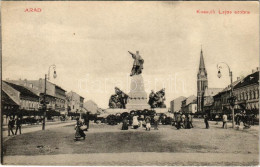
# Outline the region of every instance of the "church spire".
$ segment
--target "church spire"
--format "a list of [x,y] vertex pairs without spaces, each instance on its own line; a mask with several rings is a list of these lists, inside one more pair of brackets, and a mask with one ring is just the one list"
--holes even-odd
[[201,47],[200,60],[199,69],[205,69],[205,67],[203,55],[202,47]]

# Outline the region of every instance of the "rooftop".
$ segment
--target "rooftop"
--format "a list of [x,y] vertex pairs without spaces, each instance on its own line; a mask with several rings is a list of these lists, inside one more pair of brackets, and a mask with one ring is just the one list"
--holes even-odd
[[2,105],[9,105],[18,106],[18,104],[13,101],[3,90],[1,91],[2,95],[2,100],[1,98],[2,102]]
[[247,76],[243,79],[238,82],[234,87],[234,88],[238,88],[253,84],[259,84],[259,71],[257,71]]
[[22,86],[11,83],[4,81],[2,82],[4,82],[16,90],[19,91],[21,96],[28,97],[39,98],[39,96],[33,93],[33,92]]

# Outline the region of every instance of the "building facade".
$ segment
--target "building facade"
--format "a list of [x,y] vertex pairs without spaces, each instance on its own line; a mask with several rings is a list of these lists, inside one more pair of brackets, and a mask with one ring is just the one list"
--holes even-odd
[[66,95],[66,91],[60,87],[56,85],[55,86],[55,111],[57,111],[61,113],[65,114],[66,110],[65,112]]
[[184,113],[193,113],[197,112],[197,97],[193,95],[191,96],[190,96],[182,101],[181,111]]
[[186,97],[182,96],[179,97],[175,99],[170,102],[170,109],[171,113],[178,112],[181,110],[182,102],[182,101],[186,99]]
[[68,112],[77,113],[82,113],[83,111],[84,98],[78,94],[72,91],[70,91],[70,92],[66,94],[67,104]]
[[2,83],[2,89],[5,93],[7,95],[18,105],[19,105],[19,109],[29,110],[33,110],[38,111],[39,105],[39,96],[22,86],[11,83],[4,81]]
[[259,106],[259,70],[257,67],[257,71],[254,71],[253,69],[252,73],[247,76],[234,86],[234,95],[236,98],[235,107],[234,105],[235,110],[240,111],[244,110],[250,114],[257,114],[258,116]]
[[[253,114],[258,115],[259,113],[259,71],[257,67],[257,71],[255,71],[244,78],[240,79],[239,77],[235,82],[232,83],[233,89],[233,93],[236,98],[235,103],[234,109],[235,113],[242,112],[246,112],[250,114]],[[214,114],[221,114],[225,113],[227,114],[231,114],[231,107],[229,101],[230,96],[231,98],[231,87],[230,85],[224,89],[213,97],[214,101],[213,108],[211,113]]]
[[203,110],[204,112],[209,114],[213,112],[212,111],[214,107],[214,96],[223,90],[223,88],[210,88],[206,87],[204,95],[204,101]]
[[197,75],[197,112],[203,112],[204,99],[204,95],[206,87],[208,87],[208,82],[207,73],[204,62],[203,53],[202,48],[201,50],[200,56],[200,60],[199,69]]
[[[46,83],[46,93],[45,98],[47,110],[52,110],[60,112],[65,111],[65,105],[66,95],[65,93],[66,91],[60,87],[52,83],[47,80]],[[40,78],[39,80],[26,80],[28,79],[20,80],[22,79],[16,80],[7,80],[8,82],[25,87],[25,88],[38,95],[40,99],[39,98],[40,103],[39,108],[40,109],[43,107],[42,102],[44,101],[45,83],[45,79]]]

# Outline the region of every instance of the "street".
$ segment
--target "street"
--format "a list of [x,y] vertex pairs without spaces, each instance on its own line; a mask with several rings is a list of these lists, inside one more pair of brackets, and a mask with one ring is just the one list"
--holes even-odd
[[113,126],[101,124],[91,124],[88,132],[86,132],[86,140],[74,141],[74,123],[66,124],[48,129],[44,131],[40,130],[12,137],[4,141],[4,164],[13,165],[17,164],[24,165],[39,165],[43,164],[48,165],[258,165],[258,126],[254,126],[250,129],[238,130],[231,129],[231,123],[228,124],[229,129],[221,129],[222,123],[220,122],[217,126],[212,120],[210,123],[210,129],[206,129],[202,119],[194,119],[194,129],[184,129],[178,130],[174,127],[169,125],[160,125],[158,130],[145,131],[145,128],[133,129],[126,131],[120,130],[122,124]]

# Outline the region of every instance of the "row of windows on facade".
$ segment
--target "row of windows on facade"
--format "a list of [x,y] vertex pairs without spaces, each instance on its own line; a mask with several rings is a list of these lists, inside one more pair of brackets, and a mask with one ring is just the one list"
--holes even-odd
[[13,109],[15,107],[11,106],[4,106],[4,109]]
[[[237,93],[234,94],[237,98],[238,101],[247,100],[251,100],[260,98],[259,97],[259,90],[251,90],[248,92],[249,91],[240,92],[239,94]],[[222,102],[227,102],[228,97],[224,98],[223,97]]]
[[[24,109],[35,108],[39,108],[39,103],[38,102],[34,102],[25,100],[21,100],[21,108]],[[61,105],[55,104],[51,102],[51,104],[50,102],[48,106],[50,106],[48,107],[53,106],[54,108],[54,104],[56,108],[57,107],[64,108],[66,106],[64,105],[63,105],[59,104]]]
[[39,107],[39,103],[38,102],[34,102],[26,100],[21,100],[21,108],[38,108]]

